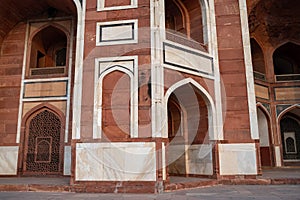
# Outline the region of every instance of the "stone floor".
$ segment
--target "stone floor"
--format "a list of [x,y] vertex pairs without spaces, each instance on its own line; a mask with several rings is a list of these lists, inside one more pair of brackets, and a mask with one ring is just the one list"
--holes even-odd
[[3,184],[10,185],[16,185],[31,184],[50,185],[69,185],[70,181],[70,178],[68,177],[53,178],[37,177],[20,177],[16,178],[10,177],[8,178],[0,178],[0,185],[5,185]]
[[[218,180],[202,178],[184,177],[170,177],[170,183],[165,186],[165,191],[173,191],[185,189],[198,188],[210,186],[221,185],[280,185],[287,184],[300,185],[300,168],[294,167],[290,167],[288,168],[271,168],[263,170],[263,175],[256,178],[258,179],[247,179],[225,180]],[[5,178],[0,178],[0,191],[30,191],[67,192],[74,191],[70,185],[70,178],[68,177],[57,178],[35,177],[7,177]]]
[[299,185],[217,185],[217,186],[183,190],[171,192],[166,192],[159,194],[114,194],[92,193],[53,192],[0,192],[0,199],[3,200],[65,200],[175,200],[230,200],[265,200],[269,199],[276,200],[300,200],[300,189]]
[[285,168],[273,168],[263,169],[263,173],[262,176],[257,177],[260,178],[270,178],[274,179],[279,178],[291,178],[296,179],[294,178],[300,179],[300,167],[287,167]]

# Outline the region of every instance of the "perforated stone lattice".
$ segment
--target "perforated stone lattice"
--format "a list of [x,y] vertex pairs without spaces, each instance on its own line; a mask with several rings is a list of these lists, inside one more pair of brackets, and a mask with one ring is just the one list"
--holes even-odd
[[60,141],[61,121],[56,115],[49,111],[45,110],[35,116],[30,122],[29,126],[28,147],[26,163],[26,172],[45,172],[43,173],[52,172],[59,172],[60,160]]

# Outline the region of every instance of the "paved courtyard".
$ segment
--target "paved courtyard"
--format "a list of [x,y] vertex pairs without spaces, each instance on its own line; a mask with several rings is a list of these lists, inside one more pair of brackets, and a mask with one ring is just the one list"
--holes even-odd
[[200,199],[211,200],[209,199],[220,200],[229,199],[244,200],[257,199],[266,200],[270,199],[275,200],[283,199],[281,200],[289,200],[300,199],[300,185],[269,185],[265,186],[259,185],[236,185],[232,186],[226,185],[219,185],[210,187],[194,189],[190,190],[184,190],[173,192],[158,194],[112,194],[70,193],[66,193],[32,192],[0,192],[0,200],[16,200],[20,199],[25,200],[71,200],[82,200],[86,199],[91,200],[156,200],[193,200]]

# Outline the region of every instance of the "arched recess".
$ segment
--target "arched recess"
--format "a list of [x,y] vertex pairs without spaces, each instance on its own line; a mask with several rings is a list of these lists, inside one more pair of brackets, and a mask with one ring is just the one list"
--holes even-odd
[[[188,78],[178,82],[168,89],[165,95],[164,100],[165,119],[164,128],[162,136],[170,140],[166,146],[167,157],[166,164],[168,168],[167,172],[168,176],[179,176],[191,174],[198,175],[204,175],[211,176],[213,173],[213,166],[212,145],[211,140],[215,139],[214,117],[215,119],[214,112],[215,113],[213,101],[207,91],[199,84],[191,78]],[[172,126],[170,126],[170,122],[174,122]],[[171,118],[173,112],[173,119],[169,119]]]
[[272,133],[270,120],[270,116],[268,112],[264,107],[262,104],[258,103],[257,106],[257,112],[258,124],[260,143],[260,147],[261,165],[264,166],[273,166],[274,164],[273,152],[272,145],[273,147]]
[[[164,104],[164,119],[167,119],[168,114],[167,110],[167,106],[170,95],[178,88],[182,86],[190,84],[192,86],[198,89],[195,91],[197,92],[201,95],[203,99],[206,104],[208,111],[208,121],[209,127],[208,131],[209,139],[212,140],[218,140],[219,137],[222,137],[217,135],[217,133],[215,125],[216,118],[215,113],[215,109],[214,102],[212,98],[208,92],[197,82],[191,78],[187,78],[185,79],[180,81],[171,86],[166,92],[165,94],[164,101],[163,106]],[[162,137],[167,138],[168,136],[168,131],[166,121],[164,125],[163,124],[164,129],[163,130]]]
[[63,76],[67,75],[69,63],[69,57],[71,49],[70,48],[70,32],[64,27],[54,22],[50,22],[41,27],[30,35],[29,40],[27,69],[26,70],[26,77],[34,77],[45,76],[47,77],[55,75]]
[[295,105],[288,108],[278,116],[278,126],[279,134],[281,138],[282,150],[282,156],[284,165],[295,165],[299,166],[300,164],[300,107],[299,105]]
[[77,14],[81,17],[81,8],[82,6],[80,0],[60,0],[42,1],[28,0],[24,1],[16,0],[1,0],[0,17],[0,48],[2,41],[7,35],[18,23],[22,22],[23,23],[28,21],[26,20],[51,18],[53,21],[53,18],[58,17],[74,16]]
[[43,103],[33,108],[28,112],[24,116],[22,122],[22,148],[20,148],[19,165],[20,170],[22,175],[46,176],[49,175],[63,175],[64,156],[64,131],[65,117],[63,113],[53,105],[47,103]]
[[[105,136],[118,138],[119,137],[138,137],[137,126],[137,96],[135,92],[137,91],[137,87],[135,78],[133,70],[132,70],[125,66],[117,65],[113,65],[106,68],[99,72],[99,77],[95,77],[95,81],[96,87],[94,93],[95,93],[94,116],[94,123],[93,138],[101,138],[103,133],[105,133],[103,124],[108,120],[115,124],[109,129],[116,131],[116,134],[121,133],[123,134],[119,135],[112,135],[107,132]],[[102,110],[108,107],[110,116],[106,117],[103,116],[104,112]],[[122,123],[124,126],[124,120],[126,120],[126,115],[128,120],[129,129],[125,128],[122,128]],[[104,96],[105,88],[109,93],[110,99],[105,99]],[[105,84],[105,78],[110,78],[113,83],[112,85],[109,85],[110,79]],[[110,88],[106,88],[107,85]],[[110,131],[108,128],[106,131]],[[120,112],[124,112],[123,114]]]
[[192,45],[191,42],[199,43],[203,45],[208,45],[208,24],[209,26],[208,19],[209,19],[208,14],[209,14],[208,10],[208,5],[205,0],[165,0],[165,18],[166,38],[174,42],[180,43],[184,45]]
[[298,53],[296,53],[300,51],[300,45],[291,42],[287,42],[279,47],[274,51],[273,56],[274,73],[276,76],[276,81],[287,81],[300,80],[300,59]]
[[178,100],[174,94],[172,94],[169,99],[167,107],[168,107],[168,138],[185,137],[186,139],[188,130],[187,123],[187,113],[185,107],[181,106],[178,101]]
[[187,9],[183,3],[179,0],[165,0],[165,9],[166,11],[165,16],[165,20],[166,28],[168,31],[172,31],[183,34],[184,35],[188,37],[186,38],[190,38],[190,17]]
[[255,77],[255,78],[264,79],[265,79],[266,70],[265,67],[264,55],[262,50],[260,46],[254,38],[252,38],[250,39],[251,49],[251,53],[253,69]]

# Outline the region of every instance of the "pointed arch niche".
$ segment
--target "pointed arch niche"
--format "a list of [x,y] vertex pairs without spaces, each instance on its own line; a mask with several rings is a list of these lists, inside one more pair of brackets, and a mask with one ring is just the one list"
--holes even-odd
[[294,165],[299,166],[300,164],[300,107],[299,105],[295,105],[288,108],[278,116],[278,121],[280,129],[279,128],[282,144],[282,153],[284,165],[288,166],[292,165],[293,167]]
[[138,91],[137,56],[128,57],[124,56],[125,57],[109,58],[104,58],[96,59],[95,68],[94,110],[93,133],[93,138],[95,139],[104,137],[112,139],[115,138],[125,138],[132,137],[130,138],[138,137]]
[[[36,30],[31,32],[29,39],[29,52],[27,64],[26,77],[30,78],[60,76],[67,76],[68,70],[70,46],[70,23],[68,28],[68,26],[60,25],[62,22],[56,21],[58,22],[53,22],[45,23]],[[37,26],[36,24],[32,22],[31,27]],[[69,22],[64,22],[66,24]]]
[[164,173],[168,176],[183,176],[191,174],[208,176],[209,177],[213,175],[213,145],[210,140],[214,140],[216,132],[214,127],[215,115],[214,103],[211,97],[204,88],[191,78],[188,78],[178,82],[169,88],[166,92],[164,100],[164,117],[165,121],[163,133],[163,137],[168,138],[169,141],[166,145],[166,155],[165,165],[169,169]]
[[64,167],[64,141],[64,129],[65,117],[63,113],[58,109],[50,104],[46,103],[42,103],[32,109],[24,115],[22,122],[22,141],[24,141],[22,144],[23,148],[20,149],[21,153],[22,162],[19,163],[22,170],[22,175],[32,175],[36,176],[43,175],[63,175]]
[[300,60],[298,52],[300,52],[300,45],[290,42],[288,42],[282,45],[274,51],[273,56],[274,73],[276,77],[276,81],[299,81],[300,79]]
[[257,112],[258,124],[260,143],[260,150],[261,162],[262,166],[272,166],[274,165],[274,161],[272,149],[272,133],[270,123],[270,116],[268,112],[260,102],[258,105],[257,103]]
[[266,78],[266,71],[265,66],[264,55],[262,50],[260,46],[254,38],[252,38],[250,39],[251,49],[251,53],[253,69],[254,77],[257,79],[265,80]]
[[207,10],[205,1],[193,0],[165,0],[165,19],[166,39],[170,41],[178,43],[197,49],[206,51],[208,42],[208,33]]

